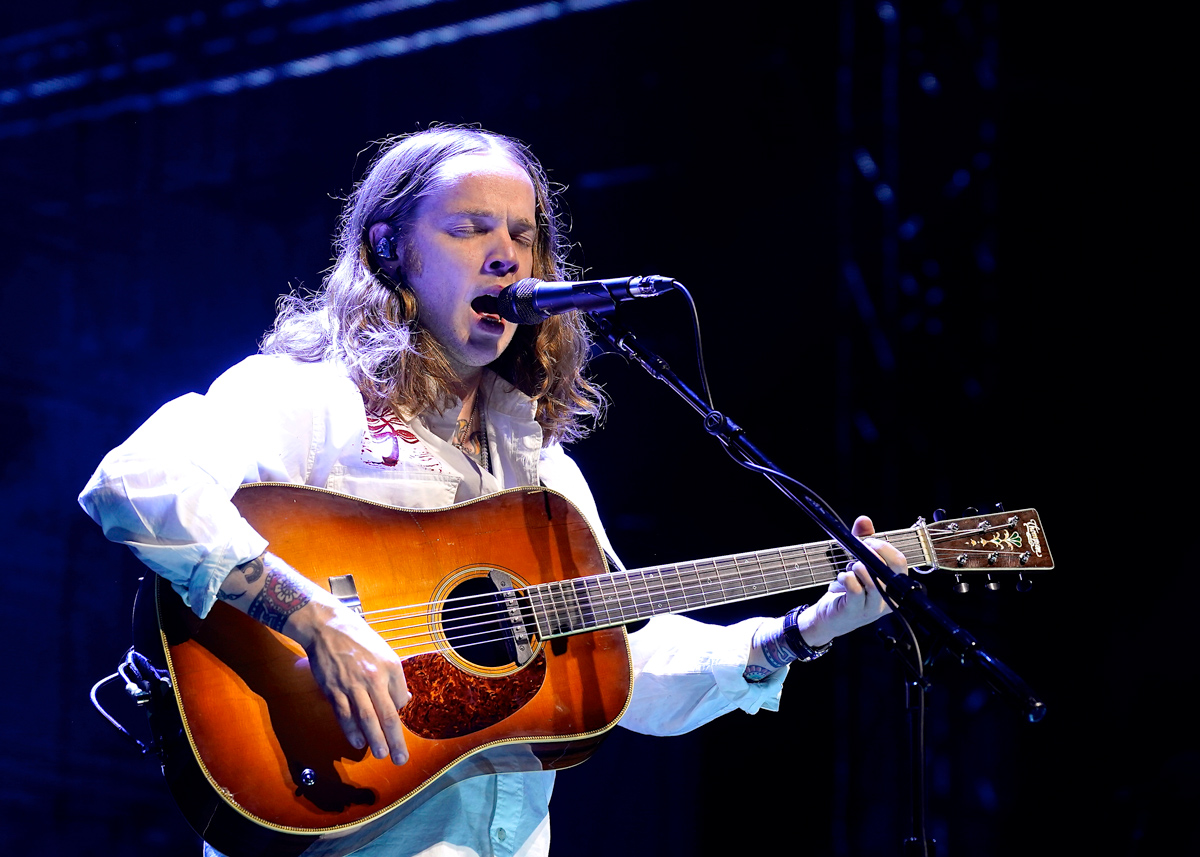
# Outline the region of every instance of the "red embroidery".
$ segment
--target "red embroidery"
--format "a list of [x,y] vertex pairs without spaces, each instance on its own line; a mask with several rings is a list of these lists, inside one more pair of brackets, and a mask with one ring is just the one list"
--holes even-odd
[[379,413],[366,409],[367,428],[363,437],[361,455],[363,462],[371,466],[396,467],[402,457],[407,461],[419,467],[436,472],[444,472],[441,463],[426,447],[420,439],[394,412]]

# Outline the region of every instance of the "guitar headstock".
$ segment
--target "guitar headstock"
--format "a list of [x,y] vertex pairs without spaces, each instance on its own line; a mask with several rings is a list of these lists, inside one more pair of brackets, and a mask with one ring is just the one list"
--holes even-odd
[[923,528],[928,540],[927,549],[935,561],[934,567],[948,572],[961,573],[975,571],[991,572],[1044,570],[1053,568],[1054,564],[1036,509],[1026,509],[1017,511],[999,511],[950,520],[941,520],[924,524]]

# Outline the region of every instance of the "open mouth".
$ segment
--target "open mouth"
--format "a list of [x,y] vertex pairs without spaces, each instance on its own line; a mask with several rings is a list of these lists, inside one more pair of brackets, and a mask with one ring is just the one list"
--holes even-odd
[[480,316],[479,323],[483,326],[498,332],[504,330],[504,323],[498,312],[498,301],[494,295],[483,295],[474,299],[471,304],[471,308]]
[[474,311],[484,316],[493,316],[499,320],[499,307],[497,298],[493,295],[481,295],[472,301],[471,306]]

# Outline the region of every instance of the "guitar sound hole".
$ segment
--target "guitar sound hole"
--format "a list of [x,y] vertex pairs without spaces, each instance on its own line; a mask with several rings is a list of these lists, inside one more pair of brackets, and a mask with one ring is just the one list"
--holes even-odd
[[456,653],[466,661],[481,667],[499,668],[515,663],[511,633],[508,628],[505,609],[495,585],[486,576],[467,579],[453,588],[442,608],[442,624],[445,636]]

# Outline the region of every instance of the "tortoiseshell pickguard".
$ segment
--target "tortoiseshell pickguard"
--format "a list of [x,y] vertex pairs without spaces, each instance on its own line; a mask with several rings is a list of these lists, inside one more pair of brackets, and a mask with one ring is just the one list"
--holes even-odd
[[405,659],[404,669],[407,686],[413,697],[401,712],[402,723],[412,732],[427,739],[448,739],[470,734],[495,724],[519,711],[541,689],[546,673],[546,659],[543,651],[523,669],[510,675],[499,677],[484,677],[468,673],[455,666],[438,653],[416,655]]

